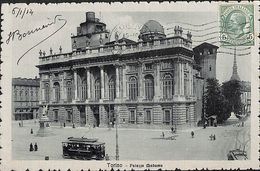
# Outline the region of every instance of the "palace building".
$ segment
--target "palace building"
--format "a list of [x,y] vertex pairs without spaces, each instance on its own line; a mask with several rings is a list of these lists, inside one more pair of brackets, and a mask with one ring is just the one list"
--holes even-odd
[[124,37],[119,39],[118,33],[115,33],[115,41],[110,41],[111,34],[106,28],[106,24],[95,18],[95,13],[91,12],[86,12],[86,21],[80,24],[77,28],[77,35],[71,37],[72,47],[72,51],[68,53],[63,53],[60,46],[59,53],[55,54],[50,49],[50,54],[40,51],[39,61],[40,87],[41,94],[40,101],[40,107],[48,106],[48,116],[53,124],[64,124],[69,125],[73,123],[78,126],[87,126],[106,127],[117,122],[120,127],[166,128],[173,127],[177,128],[196,125],[201,118],[202,112],[202,104],[203,86],[206,78],[216,78],[216,52],[218,47],[207,43],[204,43],[192,49],[192,36],[190,32],[184,33],[181,27],[177,26],[174,28],[175,35],[171,37],[165,36],[164,28],[159,22],[152,20],[147,21],[140,30],[139,38],[137,42]]
[[12,110],[13,116],[12,114],[12,119],[17,120],[27,120],[34,119],[38,118],[39,106],[39,94],[40,82],[39,78],[32,79],[28,78],[13,78],[12,81]]

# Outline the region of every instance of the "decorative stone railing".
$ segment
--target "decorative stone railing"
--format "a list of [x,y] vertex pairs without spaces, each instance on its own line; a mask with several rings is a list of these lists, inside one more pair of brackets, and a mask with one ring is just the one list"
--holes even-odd
[[90,58],[103,56],[119,54],[121,55],[126,54],[130,54],[130,53],[146,51],[176,47],[182,47],[187,49],[192,50],[192,41],[179,36],[175,36],[177,37],[172,37],[164,39],[152,40],[148,42],[139,42],[132,44],[126,44],[120,43],[122,44],[105,45],[97,47],[92,47],[79,51],[74,51],[69,53],[65,53],[57,54],[46,56],[40,56],[39,59],[39,65],[54,63],[62,62],[71,60],[75,59]]

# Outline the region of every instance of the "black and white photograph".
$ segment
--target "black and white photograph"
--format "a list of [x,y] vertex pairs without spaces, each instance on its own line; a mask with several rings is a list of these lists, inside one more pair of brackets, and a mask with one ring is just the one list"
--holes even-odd
[[[257,104],[258,99],[258,56],[256,35],[260,32],[256,22],[257,3],[223,3],[184,4],[188,8],[181,8],[182,3],[171,5],[155,3],[91,4],[19,4],[5,5],[3,9],[4,17],[3,49],[1,70],[4,74],[1,81],[3,93],[1,97],[3,107],[2,118],[6,120],[1,128],[2,134],[8,133],[2,144],[10,144],[3,157],[9,162],[5,167],[11,169],[35,167],[41,161],[44,169],[46,162],[60,164],[53,164],[57,169],[74,163],[77,169],[100,162],[94,168],[136,169],[181,168],[205,167],[224,168],[249,167],[253,168],[258,165],[258,120],[259,108]],[[179,164],[171,166],[163,161],[172,161]],[[191,166],[182,161],[199,162]],[[241,35],[239,39],[233,35],[238,34],[238,28]],[[10,165],[14,160],[15,164]]]

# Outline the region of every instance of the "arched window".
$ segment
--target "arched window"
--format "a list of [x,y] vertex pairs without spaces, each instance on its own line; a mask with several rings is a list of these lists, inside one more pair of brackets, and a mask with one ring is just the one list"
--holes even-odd
[[86,79],[82,78],[84,79],[80,82],[79,89],[79,97],[81,101],[85,101],[87,97],[87,84]]
[[55,82],[54,85],[54,100],[55,102],[59,102],[60,100],[60,86],[58,82]]
[[44,93],[45,101],[48,102],[49,102],[49,94],[50,88],[49,90],[49,85],[50,84],[46,83],[44,85]]
[[138,94],[138,83],[136,77],[130,77],[129,82],[129,99],[132,100],[137,100]]
[[148,75],[146,76],[145,77],[145,98],[148,100],[152,100],[154,97],[154,80],[153,76],[149,75]]
[[114,100],[116,96],[116,91],[115,86],[116,88],[115,81],[114,77],[112,77],[109,81],[109,98],[110,100]]
[[72,90],[73,92],[72,87],[72,82],[71,81],[67,81],[66,85],[67,89],[67,100],[68,102],[72,102],[73,97],[73,93]]
[[96,79],[96,80],[94,84],[96,85],[94,85],[95,89],[95,100],[99,100],[101,97],[101,85],[100,78]]
[[165,74],[162,81],[163,85],[163,98],[166,99],[171,99],[173,95],[174,90],[173,79],[172,75],[170,74]]

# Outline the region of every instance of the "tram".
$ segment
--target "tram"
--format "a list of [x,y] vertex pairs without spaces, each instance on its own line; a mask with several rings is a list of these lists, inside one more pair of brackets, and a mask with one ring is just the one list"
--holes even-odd
[[105,156],[105,143],[101,142],[98,142],[98,139],[93,139],[83,138],[77,138],[69,137],[67,140],[67,141],[62,142],[63,156],[64,158],[68,158],[84,160],[103,160]]

